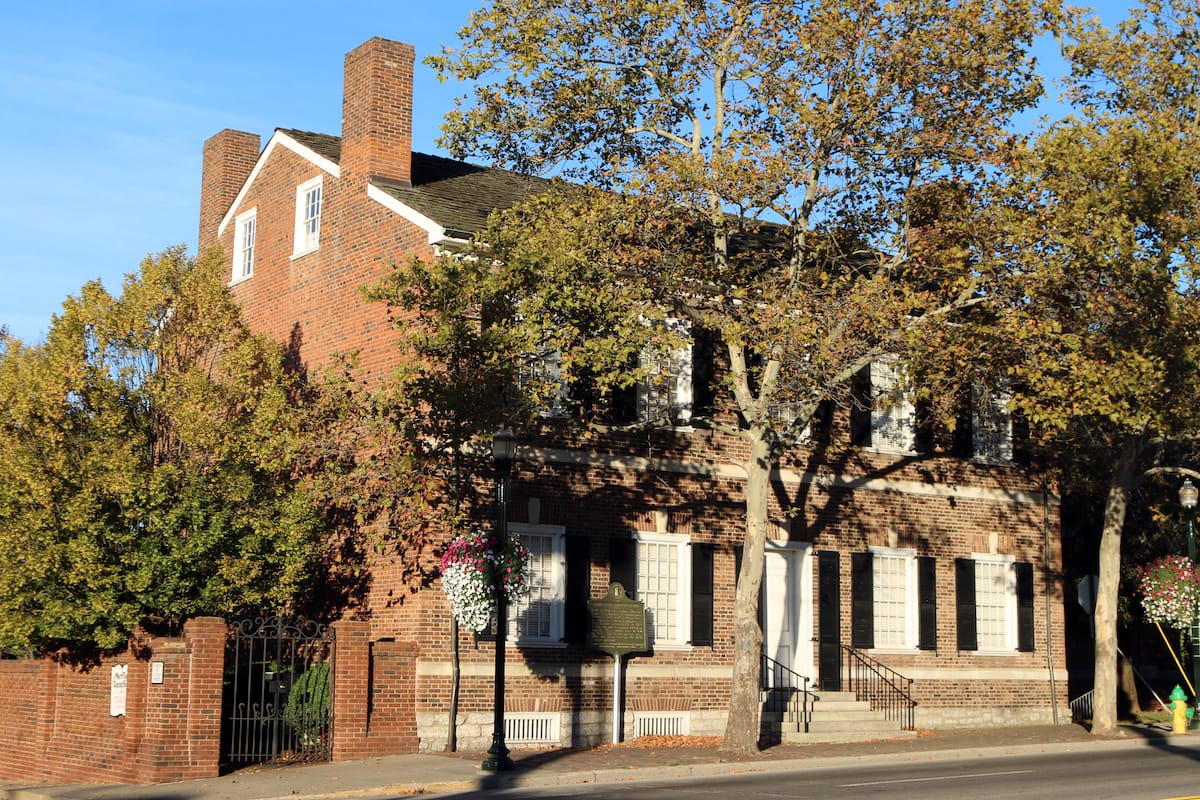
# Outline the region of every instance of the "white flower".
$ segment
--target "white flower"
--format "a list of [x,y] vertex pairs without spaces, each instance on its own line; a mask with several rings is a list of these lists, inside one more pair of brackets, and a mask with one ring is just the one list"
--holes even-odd
[[478,530],[455,536],[441,558],[443,588],[449,600],[452,612],[459,623],[470,630],[478,632],[487,628],[491,620],[494,603],[494,588],[496,569],[500,570],[501,581],[506,601],[512,602],[529,591],[529,554],[516,538],[510,536],[498,555],[493,551],[493,536]]

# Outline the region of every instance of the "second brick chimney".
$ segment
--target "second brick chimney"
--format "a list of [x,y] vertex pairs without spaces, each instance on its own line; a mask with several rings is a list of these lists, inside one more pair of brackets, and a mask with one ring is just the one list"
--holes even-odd
[[253,169],[259,156],[260,137],[256,134],[230,129],[225,129],[206,140],[203,147],[203,154],[199,236],[197,242],[197,252],[201,254],[218,240],[218,227]]
[[369,40],[352,51],[345,57],[342,133],[340,165],[346,178],[381,178],[411,186],[412,115],[414,48],[410,45],[377,37]]

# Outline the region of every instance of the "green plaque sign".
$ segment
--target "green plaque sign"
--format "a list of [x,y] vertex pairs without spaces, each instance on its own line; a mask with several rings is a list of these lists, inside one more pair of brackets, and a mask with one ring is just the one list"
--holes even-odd
[[645,652],[649,650],[646,627],[645,606],[643,602],[629,599],[620,583],[612,583],[603,599],[590,600],[588,604],[591,617],[590,643],[593,647],[616,657],[629,653]]

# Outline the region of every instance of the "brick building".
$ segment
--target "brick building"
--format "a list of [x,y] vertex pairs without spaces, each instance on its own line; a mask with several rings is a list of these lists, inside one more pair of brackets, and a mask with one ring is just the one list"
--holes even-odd
[[[799,447],[774,476],[774,528],[766,557],[762,612],[766,657],[825,689],[840,683],[850,660],[860,653],[911,680],[917,726],[1050,722],[1066,704],[1058,504],[1042,478],[1015,459],[1014,425],[997,404],[974,420],[965,447],[929,452],[920,446],[914,407],[902,401],[856,413],[832,414],[822,447]],[[612,721],[612,659],[586,645],[587,599],[602,597],[610,582],[620,582],[647,606],[652,653],[630,657],[625,667],[624,735],[653,731],[721,733],[734,648],[731,611],[744,510],[739,455],[720,434],[687,426],[689,409],[700,403],[701,347],[672,363],[675,381],[640,389],[633,409],[669,404],[675,426],[597,439],[555,438],[552,430],[526,439],[514,470],[512,526],[535,554],[535,593],[515,610],[507,668],[509,743],[578,744],[607,741]],[[374,38],[346,55],[342,136],[278,128],[263,148],[257,135],[225,129],[205,143],[199,246],[221,245],[227,255],[231,286],[253,328],[284,341],[311,368],[338,351],[359,350],[363,366],[379,375],[395,364],[400,354],[382,305],[364,303],[358,292],[396,262],[462,246],[493,208],[516,202],[538,186],[520,175],[411,152],[413,48]],[[437,586],[393,603],[386,595],[395,564],[377,563],[369,612],[373,637],[413,643],[416,649],[416,719],[421,749],[440,750],[446,741],[451,679],[450,609]],[[493,645],[463,633],[458,741],[462,747],[485,747],[491,734]],[[888,364],[879,362],[862,376],[876,397],[897,378]]]

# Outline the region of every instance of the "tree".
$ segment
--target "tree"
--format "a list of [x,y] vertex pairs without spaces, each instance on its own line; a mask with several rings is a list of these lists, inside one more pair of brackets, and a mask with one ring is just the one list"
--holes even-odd
[[[390,442],[392,451],[405,454],[403,459],[383,458],[390,469],[384,488],[419,485],[395,498],[393,520],[407,527],[408,553],[402,564],[421,563],[413,552],[449,542],[453,533],[463,533],[478,505],[476,477],[485,471],[479,452],[468,446],[506,421],[506,399],[515,377],[505,353],[511,353],[498,328],[481,324],[481,312],[491,302],[483,293],[489,259],[448,258],[429,265],[415,259],[392,270],[366,292],[367,299],[387,303],[404,352],[400,368],[376,391],[371,405],[355,404],[375,411],[352,416],[371,423],[369,441]],[[460,666],[458,621],[451,617],[451,695],[449,699],[447,751],[456,751]],[[427,569],[421,580],[432,577]]]
[[[456,156],[481,155],[523,171],[555,172],[598,189],[548,193],[504,215],[485,238],[496,263],[496,297],[509,305],[502,324],[531,352],[557,353],[566,383],[591,383],[600,396],[650,376],[630,365],[646,345],[666,349],[690,335],[670,318],[713,332],[729,365],[725,414],[691,420],[745,442],[746,533],[734,609],[736,651],[724,748],[743,753],[757,749],[761,636],[756,613],[766,535],[771,470],[798,439],[821,405],[873,358],[917,352],[922,335],[977,299],[981,275],[968,258],[921,258],[910,228],[919,188],[936,182],[969,186],[1005,160],[1007,118],[1034,103],[1042,91],[1026,49],[1056,9],[1037,0],[779,2],[769,0],[494,0],[460,31],[461,46],[431,59],[440,76],[473,81],[473,94],[446,118],[444,142]],[[784,403],[797,412],[785,418],[776,412]]]
[[1200,59],[1197,55],[1198,7],[1186,1],[1174,3],[1147,2],[1112,32],[1085,18],[1071,26],[1071,43],[1066,49],[1073,69],[1068,94],[1079,112],[1048,127],[1014,166],[1014,180],[1005,203],[996,207],[1008,215],[1004,257],[1014,266],[1008,312],[990,345],[1014,366],[1015,400],[1037,424],[1059,435],[1060,446],[1102,449],[1110,455],[1099,555],[1099,584],[1095,610],[1096,633],[1093,732],[1107,734],[1116,730],[1116,631],[1123,529],[1132,495],[1146,471],[1180,465],[1169,446],[1195,435],[1195,423],[1180,411],[1199,400],[1200,308],[1196,274],[1200,226]]
[[318,509],[296,471],[304,445],[302,415],[297,412],[298,378],[284,373],[280,348],[248,333],[222,281],[223,269],[219,252],[195,261],[175,247],[143,261],[139,272],[126,277],[120,296],[110,295],[99,282],[87,283],[53,320],[45,342],[32,347],[10,339],[0,353],[0,646],[25,651],[111,649],[123,646],[136,626],[169,632],[195,614],[276,611],[292,607],[314,583],[324,528]]

